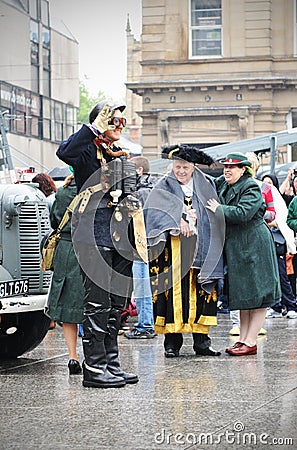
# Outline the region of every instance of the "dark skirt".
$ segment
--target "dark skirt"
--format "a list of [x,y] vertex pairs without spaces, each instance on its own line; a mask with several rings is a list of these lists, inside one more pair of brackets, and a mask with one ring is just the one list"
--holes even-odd
[[80,268],[71,241],[61,239],[58,244],[54,258],[54,270],[48,297],[46,312],[52,320],[59,322],[82,324],[83,316],[84,290]]

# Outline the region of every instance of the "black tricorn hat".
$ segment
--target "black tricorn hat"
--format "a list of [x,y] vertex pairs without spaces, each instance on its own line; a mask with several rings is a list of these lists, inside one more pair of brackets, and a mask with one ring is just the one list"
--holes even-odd
[[181,159],[194,164],[200,164],[209,166],[214,163],[214,160],[208,155],[195,146],[185,145],[173,145],[169,146],[163,147],[161,155],[163,159]]

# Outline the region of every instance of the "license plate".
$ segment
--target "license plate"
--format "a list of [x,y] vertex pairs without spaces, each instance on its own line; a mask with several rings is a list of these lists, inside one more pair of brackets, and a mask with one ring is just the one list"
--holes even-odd
[[29,279],[14,279],[16,280],[12,280],[0,282],[0,298],[3,298],[15,296],[28,294],[29,288]]

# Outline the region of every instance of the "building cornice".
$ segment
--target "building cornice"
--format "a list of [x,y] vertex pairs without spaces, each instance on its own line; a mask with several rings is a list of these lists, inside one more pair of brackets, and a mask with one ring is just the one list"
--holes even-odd
[[142,115],[159,114],[165,112],[170,112],[171,115],[190,112],[189,113],[195,112],[197,113],[201,113],[219,112],[217,111],[223,112],[225,111],[229,113],[231,112],[235,113],[245,111],[258,111],[261,109],[261,105],[251,105],[247,106],[230,106],[196,107],[191,107],[169,108],[153,108],[138,112]]
[[202,91],[206,91],[209,89],[223,90],[230,87],[234,90],[238,90],[244,87],[251,90],[258,88],[271,89],[273,88],[282,89],[291,85],[297,89],[297,76],[281,76],[271,77],[267,76],[265,77],[244,77],[234,78],[194,79],[160,80],[129,82],[125,83],[127,88],[140,95],[147,91],[158,92],[162,90],[169,90],[170,92],[174,92],[178,89],[182,89],[186,91],[191,91],[195,89],[199,89]]
[[159,65],[163,66],[167,65],[172,66],[176,65],[178,66],[183,65],[208,64],[237,63],[246,63],[269,62],[273,63],[284,62],[292,62],[296,63],[297,57],[293,56],[271,57],[272,56],[267,57],[263,56],[255,57],[248,57],[248,56],[232,58],[230,57],[219,57],[207,58],[199,57],[186,59],[182,60],[157,59],[153,60],[141,60],[140,63],[143,66],[159,66]]

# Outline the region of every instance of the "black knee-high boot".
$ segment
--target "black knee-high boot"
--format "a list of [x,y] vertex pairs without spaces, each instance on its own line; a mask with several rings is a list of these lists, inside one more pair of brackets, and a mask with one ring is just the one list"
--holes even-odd
[[208,356],[220,356],[221,352],[214,350],[211,346],[211,340],[207,334],[197,333],[193,333],[193,339],[194,341],[193,348],[197,356],[199,355]]
[[136,374],[123,371],[120,365],[118,354],[118,332],[120,328],[121,322],[121,313],[119,310],[112,308],[110,314],[107,325],[107,331],[104,342],[105,344],[107,365],[108,371],[114,375],[125,379],[126,383],[133,384],[138,382],[140,380]]
[[109,371],[107,367],[106,351],[105,346],[105,338],[107,331],[107,324],[110,313],[110,309],[105,309],[95,308],[92,312],[86,313],[83,325],[84,330],[83,343],[83,347],[85,360],[83,362],[83,386],[88,387],[108,388],[117,387],[123,387],[126,383],[123,377],[116,376]]

